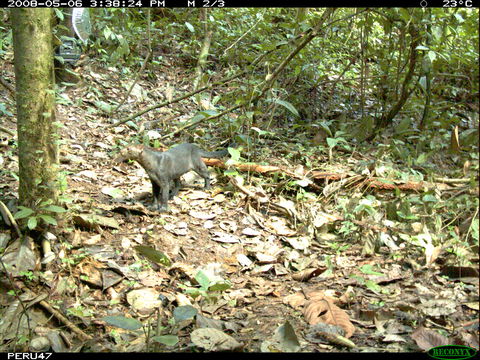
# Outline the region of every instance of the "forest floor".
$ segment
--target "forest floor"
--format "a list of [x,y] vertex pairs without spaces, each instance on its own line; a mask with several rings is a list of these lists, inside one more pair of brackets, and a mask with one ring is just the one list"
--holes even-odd
[[[66,171],[69,227],[52,239],[53,260],[37,266],[32,276],[19,276],[14,284],[23,283],[28,316],[37,342],[28,345],[40,347],[44,338],[54,351],[164,351],[232,350],[255,351],[386,352],[423,351],[442,344],[462,344],[478,348],[478,254],[467,250],[461,264],[421,221],[387,221],[386,206],[396,200],[395,191],[371,185],[376,178],[383,178],[379,162],[375,176],[367,173],[367,165],[377,153],[337,152],[332,160],[308,141],[310,134],[302,134],[286,128],[282,136],[257,139],[256,147],[248,152],[249,161],[289,170],[285,172],[239,172],[244,178],[244,184],[229,180],[216,166],[208,167],[214,179],[212,190],[203,190],[201,179],[189,173],[184,179],[185,186],[169,204],[171,213],[151,211],[151,185],[143,169],[136,163],[113,163],[118,150],[138,139],[139,129],[148,128],[150,140],[174,129],[183,116],[159,125],[155,123],[172,117],[170,110],[152,111],[135,120],[137,129],[130,124],[107,128],[115,120],[102,114],[101,105],[121,99],[132,80],[122,77],[120,68],[101,68],[86,64],[78,70],[83,80],[75,86],[66,86],[57,108],[62,122],[61,169]],[[165,100],[170,89],[164,84],[173,83],[179,93],[191,91],[173,66],[163,75],[141,77],[120,113],[125,116]],[[10,350],[19,334],[29,334],[25,320],[17,331],[20,307],[9,293],[13,284],[4,279],[0,280],[1,349]],[[18,164],[14,137],[0,132],[0,199],[5,203],[17,197]],[[224,130],[205,123],[165,142],[167,146],[191,141],[208,151],[221,148]],[[122,317],[137,319],[159,337],[148,342],[144,331],[128,325]],[[456,192],[465,184],[433,184],[437,193]],[[302,176],[310,170],[339,175],[328,180]],[[183,110],[185,121],[191,116],[188,101],[174,107]],[[12,116],[1,125],[15,132],[16,123]],[[439,163],[439,177],[448,172],[449,164]],[[8,228],[0,226],[0,238],[10,239]],[[388,164],[407,174],[406,164]],[[406,178],[400,184],[407,186],[419,182]],[[361,205],[377,214],[353,210]],[[342,198],[346,212],[339,211]],[[287,174],[298,174],[297,180]]]

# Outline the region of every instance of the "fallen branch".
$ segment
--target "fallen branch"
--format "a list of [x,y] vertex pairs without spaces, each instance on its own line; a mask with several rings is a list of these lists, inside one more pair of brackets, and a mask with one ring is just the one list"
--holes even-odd
[[[397,189],[403,191],[415,191],[419,192],[428,189],[437,188],[443,185],[442,190],[448,190],[447,185],[428,182],[414,182],[400,183],[399,181],[385,180],[381,178],[370,178],[366,176],[356,174],[351,172],[339,174],[330,172],[310,171],[304,171],[301,173],[296,173],[282,167],[266,165],[261,165],[253,163],[240,163],[229,166],[241,171],[263,174],[282,173],[294,179],[301,180],[310,180],[308,186],[317,191],[321,192],[324,188],[316,184],[319,180],[330,181],[338,181],[346,179],[351,179],[360,184],[359,186],[364,186],[368,188],[381,190],[394,191]],[[207,165],[222,168],[228,168],[223,160],[216,159],[204,159],[203,160]]]
[[12,136],[15,136],[15,133],[8,129],[0,126],[0,131],[8,134]]
[[14,228],[18,237],[21,238],[22,236],[21,232],[17,223],[15,219],[6,205],[1,201],[0,202],[0,215],[4,220],[7,226],[10,226]]
[[[57,310],[52,307],[49,303],[44,300],[41,300],[37,302],[46,310],[50,312],[56,319],[63,323],[71,330],[75,333],[83,340],[90,340],[93,338],[88,335],[71,322],[62,314]],[[16,282],[18,289],[32,293],[38,301],[39,296],[30,289],[22,282]],[[26,309],[24,306],[24,312]]]
[[[238,170],[246,172],[251,172],[263,174],[282,173],[293,178],[298,180],[308,178],[307,173],[304,173],[304,177],[287,169],[276,166],[265,165],[261,165],[253,163],[240,163],[229,166],[226,165],[224,161],[218,159],[202,158],[206,165],[222,168],[233,167]],[[320,192],[323,188],[312,182],[307,185]]]
[[433,179],[437,182],[449,184],[457,184],[470,183],[471,180],[466,178],[460,179],[441,178],[435,178]]
[[[398,181],[369,177],[351,172],[344,172],[340,174],[331,172],[303,170],[302,172],[294,172],[283,167],[267,165],[262,165],[254,163],[239,163],[227,166],[225,162],[219,159],[207,158],[201,158],[206,165],[225,169],[231,167],[240,171],[263,174],[270,174],[281,173],[297,180],[309,180],[308,186],[318,192],[322,192],[324,188],[315,183],[321,180],[331,182],[331,181],[352,180],[349,184],[355,183],[368,188],[381,190],[394,191],[397,189],[401,191],[413,191],[420,192],[426,189],[439,188],[446,190],[451,188],[442,183],[423,182],[425,181],[401,183]],[[157,150],[163,151],[168,150],[165,148],[161,148]],[[463,183],[465,179],[458,179]]]
[[10,84],[4,79],[1,76],[0,79],[0,84],[9,92],[11,97],[14,99],[15,99],[15,91],[14,87]]
[[83,340],[90,340],[93,338],[92,337],[84,332],[74,324],[67,319],[64,315],[57,310],[55,309],[48,303],[44,300],[43,300],[38,303],[42,306],[42,307],[48,311],[58,320],[66,325],[69,329],[75,333]]

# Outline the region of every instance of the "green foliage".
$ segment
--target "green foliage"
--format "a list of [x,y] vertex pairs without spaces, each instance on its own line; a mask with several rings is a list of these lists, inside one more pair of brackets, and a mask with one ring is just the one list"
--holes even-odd
[[102,318],[103,322],[104,321],[110,325],[121,328],[126,330],[130,330],[132,331],[137,330],[143,327],[143,323],[133,318],[127,318],[123,316],[107,316]]
[[37,276],[31,271],[24,271],[19,273],[20,276],[24,276],[28,281],[33,281],[37,279]]
[[171,261],[168,257],[168,256],[163,253],[156,250],[148,246],[138,245],[139,246],[135,246],[135,250],[146,257],[151,261],[165,266],[169,266],[171,265]]
[[67,315],[73,316],[83,319],[81,318],[86,318],[94,316],[93,315],[91,311],[80,305],[72,307],[68,308],[67,309]]
[[230,288],[231,288],[231,284],[228,280],[210,279],[207,273],[200,270],[196,273],[195,279],[199,285],[199,287],[193,287],[188,284],[186,285],[180,284],[179,287],[183,288],[187,294],[191,295],[194,298],[201,296],[206,299],[207,302],[216,302],[221,293],[222,292]]
[[384,274],[375,270],[375,266],[374,266],[370,264],[366,264],[362,266],[361,266],[359,270],[363,273],[367,275],[370,275],[383,276]]
[[[6,54],[8,49],[11,49],[13,43],[12,40],[12,32],[10,26],[5,26],[8,24],[4,24],[0,23],[0,58]],[[1,12],[0,16],[2,16]]]
[[186,320],[193,319],[198,313],[197,309],[192,306],[188,305],[183,305],[185,306],[180,306],[175,308],[173,312],[173,316],[176,324]]
[[174,347],[179,341],[179,340],[178,336],[174,335],[163,335],[161,336],[153,336],[151,340],[158,343],[165,345],[169,347]]
[[327,242],[326,245],[327,245],[338,254],[339,254],[347,250],[351,247],[351,244],[342,244],[338,242]]
[[10,117],[14,115],[9,111],[7,109],[4,103],[0,102],[0,115],[8,116]]
[[54,215],[66,212],[64,208],[52,204],[54,200],[47,200],[39,203],[36,210],[26,207],[22,206],[17,206],[20,210],[14,214],[14,218],[18,220],[23,219],[27,219],[27,228],[31,230],[36,229],[40,219],[43,224],[56,226],[57,222]]

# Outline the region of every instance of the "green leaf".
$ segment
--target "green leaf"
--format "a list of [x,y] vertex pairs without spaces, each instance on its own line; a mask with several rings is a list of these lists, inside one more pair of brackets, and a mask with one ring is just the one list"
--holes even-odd
[[192,319],[198,313],[197,309],[190,305],[186,305],[184,306],[180,306],[174,309],[173,314],[176,323],[178,323],[185,320]]
[[428,51],[429,49],[428,47],[421,45],[420,45],[416,47],[416,50],[421,50]]
[[43,208],[43,210],[52,212],[57,213],[63,213],[67,210],[59,206],[54,205],[50,205],[50,206]]
[[202,288],[207,289],[208,289],[210,284],[210,280],[205,272],[201,271],[198,271],[195,277],[195,280],[199,283]]
[[35,217],[30,217],[27,222],[27,227],[31,230],[35,229],[37,226],[37,218]]
[[289,102],[277,99],[276,98],[275,102],[283,106],[288,109],[291,113],[298,117],[299,117],[299,114],[296,108],[290,103]]
[[371,290],[375,292],[381,292],[382,288],[382,287],[373,281],[371,280],[366,280],[365,283],[366,287]]
[[234,176],[238,175],[238,171],[237,171],[234,169],[227,169],[229,170],[225,170],[224,173],[225,176]]
[[1,103],[0,104],[0,114],[3,114],[9,116],[13,116],[13,114],[7,110],[7,107],[6,109],[5,104]]
[[410,15],[409,11],[405,8],[398,8],[399,12],[402,19],[406,22],[410,21],[411,16]]
[[478,219],[474,219],[471,224],[471,227],[470,227],[472,230],[471,234],[472,238],[476,240],[478,245],[479,235],[479,221]]
[[257,132],[260,136],[265,135],[275,135],[272,132],[263,130],[257,127],[251,127],[251,130],[253,130]]
[[123,197],[124,195],[121,189],[110,187],[103,187],[101,190],[101,192],[112,197],[113,198],[117,199]]
[[227,280],[223,281],[217,282],[211,285],[208,290],[211,291],[223,291],[231,288],[231,283]]
[[194,27],[189,23],[187,22],[185,22],[186,27],[187,27],[190,32],[194,33],[195,31]]
[[113,106],[103,101],[94,101],[94,103],[96,106],[98,108],[103,111],[108,113],[112,111],[113,107]]
[[438,199],[434,196],[430,194],[425,194],[427,195],[423,196],[422,201],[425,202],[437,203],[438,201]]
[[333,148],[338,144],[338,140],[334,138],[327,138],[326,141],[327,141],[327,145],[331,148]]
[[111,30],[107,27],[103,30],[103,34],[106,39],[109,39],[113,34]]
[[53,203],[53,200],[52,199],[48,199],[44,201],[42,201],[39,205],[39,207],[45,207]]
[[420,77],[419,82],[419,83],[424,91],[426,91],[426,78],[427,77],[424,76]]
[[146,257],[151,261],[165,266],[169,266],[171,265],[171,261],[168,257],[168,256],[163,253],[156,250],[148,246],[140,245],[139,245],[134,248],[137,252]]
[[287,352],[296,352],[300,351],[301,347],[297,336],[294,330],[289,321],[287,321],[276,329],[274,338],[278,343],[277,347],[282,351]]
[[138,125],[134,122],[130,120],[131,121],[129,121],[125,124],[132,128],[136,130],[138,130]]
[[203,292],[201,291],[197,288],[186,288],[185,292],[191,296],[193,298],[195,298],[201,295],[202,294],[204,294],[204,290]]
[[396,127],[395,130],[398,134],[400,134],[410,129],[411,129],[411,122],[412,122],[410,118],[404,117]]
[[458,13],[455,13],[454,15],[459,23],[463,23],[465,21],[462,16]]
[[360,266],[360,271],[365,274],[368,275],[375,275],[380,276],[384,275],[383,273],[376,271],[375,271],[373,266],[369,264],[366,264],[361,267]]
[[58,20],[62,21],[64,20],[64,16],[63,12],[59,9],[54,8],[56,9],[54,9],[55,15],[60,19]]
[[141,322],[135,319],[131,318],[127,318],[123,316],[107,316],[103,318],[102,319],[102,320],[113,326],[121,328],[127,330],[136,330],[140,329],[143,325]]
[[321,128],[324,129],[327,134],[327,135],[331,137],[332,135],[332,133],[329,127],[328,123],[324,122],[321,122],[320,125]]
[[27,217],[33,214],[34,212],[32,209],[21,206],[18,207],[21,209],[21,210],[16,213],[15,212],[14,218],[17,219],[22,219]]
[[415,162],[416,162],[417,165],[421,165],[425,163],[428,158],[428,154],[424,153],[421,153],[418,157]]
[[433,51],[429,51],[427,55],[432,63],[433,61],[434,63],[434,61],[437,57],[436,53]]
[[228,151],[230,155],[232,160],[237,161],[240,159],[240,151],[237,149],[228,147]]
[[204,117],[208,117],[216,115],[219,113],[218,111],[214,109],[209,109],[211,110],[205,110],[197,112],[202,115],[204,115]]
[[42,219],[45,223],[56,226],[57,225],[57,221],[51,216],[43,214],[38,216],[38,217]]
[[177,336],[173,335],[163,335],[161,336],[156,336],[152,337],[153,342],[154,341],[171,347],[176,345],[178,343],[179,339]]

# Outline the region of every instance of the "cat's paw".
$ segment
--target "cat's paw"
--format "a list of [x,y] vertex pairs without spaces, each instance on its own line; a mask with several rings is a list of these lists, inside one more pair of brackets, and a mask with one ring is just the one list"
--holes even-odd
[[161,212],[162,213],[166,213],[170,212],[170,210],[168,206],[169,205],[161,205],[157,206],[157,211]]

